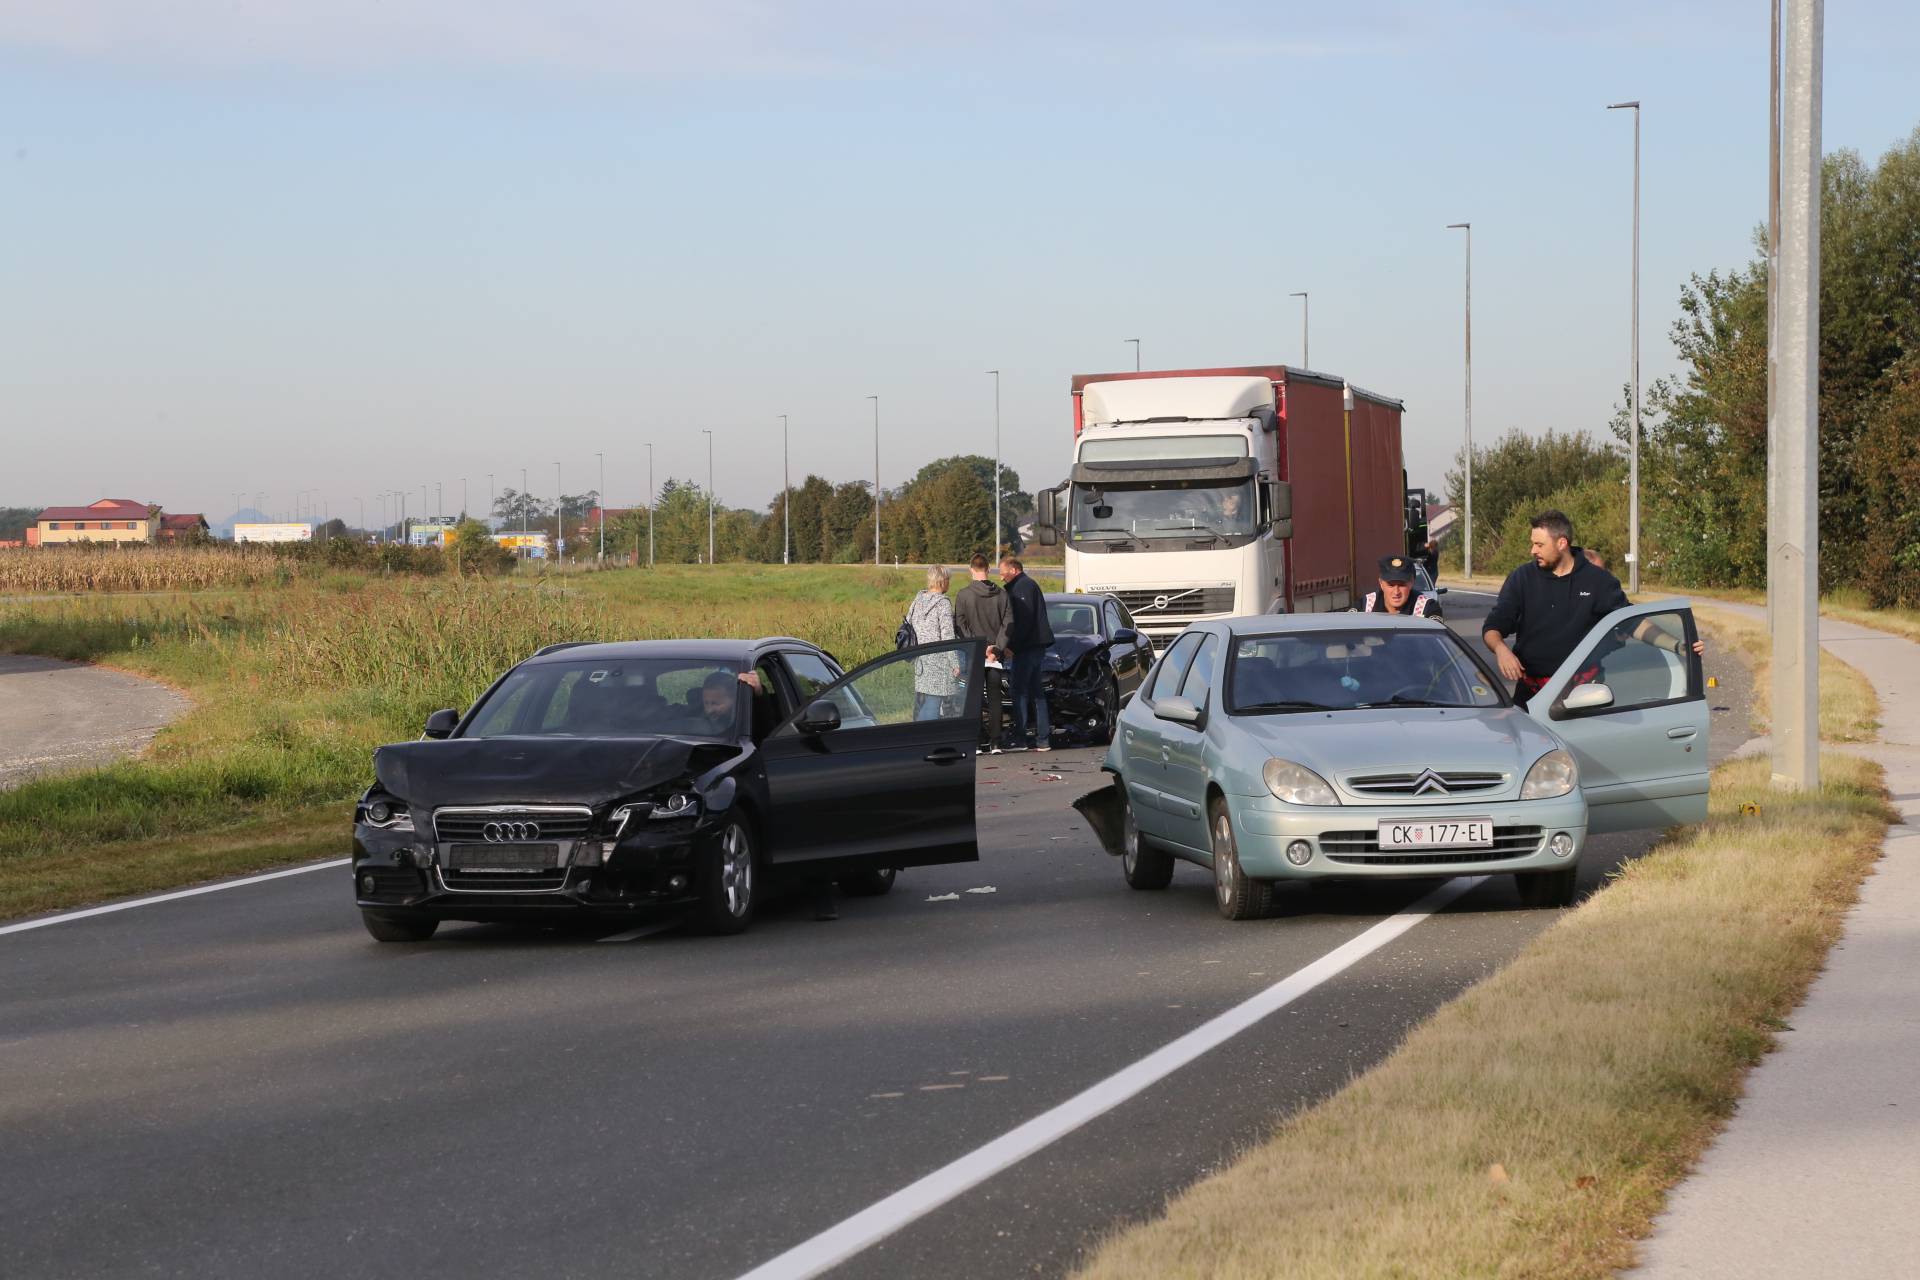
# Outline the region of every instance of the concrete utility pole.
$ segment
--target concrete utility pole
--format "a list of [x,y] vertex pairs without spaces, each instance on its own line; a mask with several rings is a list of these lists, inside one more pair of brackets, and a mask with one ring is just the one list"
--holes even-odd
[[874,445],[875,475],[874,479],[875,565],[879,566],[881,562],[880,470],[879,451],[880,436],[879,399],[878,395],[870,395],[866,397],[874,402]]
[[707,488],[707,496],[709,511],[709,548],[708,563],[711,567],[715,562],[715,507],[713,457],[713,431],[709,429],[701,429],[708,438],[709,464],[709,484]]
[[1805,789],[1818,786],[1818,440],[1820,248],[1822,173],[1821,149],[1823,0],[1787,0],[1785,29],[1784,84],[1781,118],[1778,320],[1776,400],[1770,415],[1768,482],[1769,603],[1773,644],[1771,749],[1773,782],[1778,788]]
[[789,415],[781,413],[783,449],[783,565],[791,564],[791,490],[788,439]]
[[1640,346],[1639,333],[1640,311],[1639,295],[1640,277],[1640,103],[1636,100],[1609,105],[1608,110],[1632,109],[1634,121],[1634,152],[1631,317],[1631,414],[1629,544],[1627,559],[1629,566],[1628,590],[1636,594],[1640,588],[1639,528],[1640,522],[1639,450],[1641,433],[1640,406]]
[[650,442],[645,445],[647,451],[649,487],[647,507],[648,517],[648,563],[650,570],[655,565],[655,520],[657,491],[654,487],[653,444]]
[[1002,485],[1000,370],[988,371],[994,377],[994,429],[995,451],[994,486],[994,518],[991,554],[997,562],[1002,535],[1001,496]]
[[1303,304],[1302,321],[1303,346],[1302,367],[1311,369],[1310,355],[1309,312],[1309,293],[1304,291],[1289,294],[1290,297],[1297,297],[1301,299]]
[[599,470],[599,491],[597,495],[597,504],[599,511],[599,533],[598,560],[603,562],[605,558],[605,525],[606,503],[604,481],[604,452],[596,452]]
[[1466,232],[1465,317],[1465,433],[1466,455],[1464,481],[1464,509],[1463,530],[1464,574],[1471,577],[1473,570],[1472,479],[1474,462],[1471,423],[1471,223],[1464,222],[1457,224],[1448,224],[1448,229],[1460,229]]
[[1141,340],[1138,338],[1123,339],[1123,343],[1130,343],[1135,346],[1136,362],[1136,372],[1141,371],[1141,357],[1140,344]]

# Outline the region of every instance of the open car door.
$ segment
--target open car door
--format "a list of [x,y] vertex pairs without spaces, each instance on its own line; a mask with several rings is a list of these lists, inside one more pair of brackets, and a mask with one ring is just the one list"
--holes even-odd
[[978,860],[975,814],[975,765],[980,737],[985,641],[970,639],[907,648],[867,663],[821,691],[761,743],[771,809],[767,825],[769,858],[776,866],[817,868],[827,874]]
[[1691,651],[1698,632],[1687,601],[1668,601],[1624,607],[1605,617],[1530,701],[1530,713],[1547,722],[1575,754],[1589,810],[1589,833],[1595,834],[1700,822],[1707,817],[1709,713],[1700,658]]

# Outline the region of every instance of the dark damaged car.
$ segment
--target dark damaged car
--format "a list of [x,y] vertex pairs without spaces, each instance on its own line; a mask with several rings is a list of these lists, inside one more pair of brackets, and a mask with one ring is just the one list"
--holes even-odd
[[1057,740],[1103,744],[1110,741],[1122,704],[1139,688],[1152,668],[1154,653],[1149,639],[1135,628],[1123,605],[1112,595],[1080,593],[1048,593],[1045,597],[1053,640],[1043,658],[1042,681],[1049,703],[1050,729]]
[[[850,894],[884,894],[899,868],[976,860],[974,772],[983,645],[959,641],[898,651],[845,675],[829,653],[798,639],[770,638],[565,645],[546,648],[506,673],[468,710],[434,712],[421,740],[381,747],[374,754],[375,783],[355,806],[352,862],[356,901],[370,934],[381,941],[423,941],[445,920],[505,921],[687,909],[712,932],[746,929],[773,877],[837,881]],[[935,670],[959,677],[957,693],[937,701],[915,698]]]

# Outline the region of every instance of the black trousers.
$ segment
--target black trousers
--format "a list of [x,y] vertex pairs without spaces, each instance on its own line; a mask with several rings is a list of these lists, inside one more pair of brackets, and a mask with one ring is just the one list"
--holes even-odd
[[1005,698],[1006,672],[1002,669],[989,666],[984,669],[982,714],[983,718],[982,745],[991,745],[1003,742],[1007,733]]

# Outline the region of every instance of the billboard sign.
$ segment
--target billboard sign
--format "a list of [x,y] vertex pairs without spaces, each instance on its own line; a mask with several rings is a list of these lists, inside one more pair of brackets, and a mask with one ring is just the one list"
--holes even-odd
[[520,557],[530,559],[545,559],[548,553],[548,536],[544,533],[495,533],[493,537],[496,543]]
[[309,523],[243,523],[235,523],[233,530],[233,540],[237,543],[298,542],[313,540],[314,526]]

